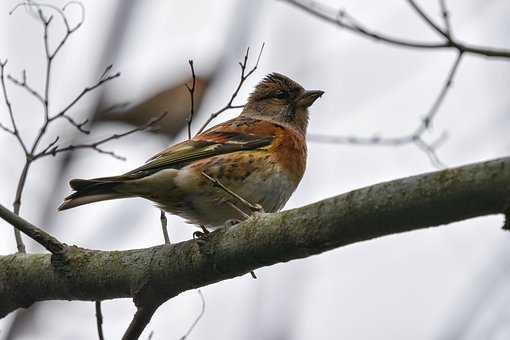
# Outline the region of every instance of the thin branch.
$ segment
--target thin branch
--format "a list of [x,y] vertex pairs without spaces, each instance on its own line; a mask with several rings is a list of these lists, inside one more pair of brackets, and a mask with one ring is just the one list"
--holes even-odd
[[184,340],[188,338],[188,337],[199,322],[203,316],[205,312],[205,305],[206,305],[204,297],[200,289],[198,289],[197,292],[200,298],[201,302],[201,309],[199,314],[190,327],[187,331],[180,339],[180,340]]
[[38,10],[39,16],[43,24],[44,32],[43,36],[46,56],[46,74],[44,88],[44,103],[43,108],[44,106],[45,123],[43,124],[47,124],[49,117],[49,94],[51,77],[51,73],[52,61],[53,59],[49,50],[48,34],[48,30],[51,20],[51,16],[46,20],[40,7]]
[[434,148],[432,144],[429,144],[424,141],[420,138],[418,136],[414,142],[414,143],[420,150],[426,154],[430,161],[433,166],[439,169],[441,169],[446,168],[446,164],[442,162],[439,158],[436,153],[436,149]]
[[111,65],[109,65],[105,70],[101,76],[96,83],[84,89],[63,109],[58,113],[48,119],[51,121],[66,115],[67,111],[73,107],[82,98],[88,93],[94,90],[102,85],[107,82],[119,77],[121,75],[119,71],[113,75],[109,73],[111,69]]
[[149,122],[143,125],[129,130],[123,133],[119,134],[114,134],[110,136],[91,143],[85,144],[70,145],[63,147],[54,146],[48,149],[49,150],[44,150],[35,155],[33,159],[36,159],[48,156],[54,156],[61,153],[72,151],[79,149],[91,149],[95,151],[100,153],[109,155],[117,159],[121,160],[125,160],[125,158],[116,154],[112,151],[108,151],[101,148],[102,145],[114,140],[120,139],[140,131],[143,131],[152,128],[167,115],[167,111],[159,116],[150,120]]
[[442,134],[439,139],[429,144],[423,140],[424,133],[431,128],[433,121],[446,97],[447,94],[451,88],[456,74],[463,57],[462,51],[457,56],[448,73],[439,93],[425,116],[421,119],[417,128],[410,134],[398,137],[381,137],[377,136],[369,137],[343,136],[314,134],[310,134],[308,138],[310,141],[322,143],[335,144],[344,144],[366,146],[400,146],[413,144],[427,155],[432,164],[437,168],[441,168],[445,167],[444,163],[440,161],[436,153],[437,149],[446,138],[446,133]]
[[445,27],[445,31],[447,35],[451,37],[452,35],[451,24],[450,19],[450,15],[446,5],[446,0],[439,0],[441,11],[441,13]]
[[[59,15],[63,22],[66,28],[66,32],[64,36],[57,45],[54,51],[50,53],[50,51],[47,39],[45,37],[45,48],[46,54],[48,59],[53,59],[57,54],[63,46],[71,34],[77,31],[81,27],[84,22],[85,18],[85,7],[81,2],[77,1],[70,1],[65,4],[62,8],[49,4],[43,3],[39,3],[32,1],[27,1],[17,4],[9,13],[11,16],[19,7],[35,7],[37,11],[38,17],[43,23],[47,22],[47,26],[51,20],[51,16],[47,19],[43,16],[42,8],[48,8],[53,10]],[[80,19],[77,24],[73,27],[70,26],[69,21],[65,13],[66,9],[72,5],[80,6],[81,15]]]
[[54,140],[47,145],[41,152],[41,153],[45,153],[49,151],[51,149],[56,145],[60,138],[58,135]]
[[244,57],[243,61],[239,63],[241,70],[241,74],[240,79],[234,91],[226,105],[217,111],[211,114],[207,120],[198,131],[197,134],[201,134],[209,124],[209,123],[222,113],[226,111],[235,107],[240,107],[238,106],[234,106],[233,103],[234,100],[237,96],[242,86],[246,80],[248,78],[257,70],[259,63],[265,44],[263,43],[260,50],[255,64],[252,69],[246,72],[247,64],[249,56],[249,48],[248,48]]
[[145,328],[147,326],[156,310],[160,306],[156,305],[146,305],[144,306],[138,306],[135,314],[128,328],[124,334],[121,340],[134,340],[138,339]]
[[345,17],[346,13],[344,10],[336,10],[331,7],[325,5],[314,1],[288,0],[282,0],[303,10],[308,13],[313,15],[325,21],[340,27],[343,29],[370,39],[387,43],[392,45],[422,49],[429,49],[444,48],[448,47],[447,44],[440,42],[423,42],[401,39],[377,32],[361,25],[355,25],[349,24],[343,21]]
[[7,75],[8,80],[9,80],[14,84],[25,89],[27,91],[39,101],[44,105],[45,101],[41,94],[40,94],[27,83],[26,74],[26,70],[22,70],[22,80],[19,80],[10,75]]
[[14,134],[14,131],[9,128],[1,123],[0,124],[0,129],[1,129],[10,134]]
[[7,63],[7,60],[3,61],[0,60],[0,81],[5,104],[8,112],[12,127],[12,130],[2,125],[2,129],[11,134],[17,139],[25,154],[29,153],[28,152],[27,148],[20,134],[15,120],[13,111],[12,106],[9,99],[5,82],[5,67]]
[[[82,24],[85,16],[84,6],[81,3],[74,1],[69,2],[61,9],[55,6],[46,4],[40,4],[33,1],[27,1],[16,5],[8,14],[12,14],[20,7],[34,8],[36,13],[35,17],[43,24],[43,42],[46,59],[46,73],[44,81],[44,95],[42,95],[27,83],[26,71],[22,70],[22,79],[20,80],[8,75],[8,79],[15,85],[20,86],[42,103],[44,114],[44,120],[30,148],[29,149],[21,137],[16,124],[11,104],[8,97],[5,81],[5,67],[7,60],[0,62],[2,90],[11,121],[12,129],[0,124],[0,128],[16,137],[25,154],[25,164],[21,172],[16,190],[16,195],[13,204],[13,210],[15,214],[19,215],[22,195],[30,167],[33,161],[51,151],[58,149],[58,136],[41,151],[37,153],[38,146],[45,135],[51,122],[57,118],[63,118],[80,131],[87,134],[89,132],[82,127],[86,122],[79,123],[69,116],[62,112],[58,114],[54,117],[50,117],[49,109],[52,62],[71,34],[75,32]],[[42,8],[49,8],[57,12],[62,19],[66,29],[66,33],[53,52],[51,50],[49,44],[49,27],[53,20],[53,15],[46,16],[43,12]],[[81,20],[73,27],[71,27],[64,11],[72,4],[80,6],[81,10]],[[25,253],[26,249],[19,230],[14,228],[15,236],[18,252]],[[118,74],[111,76],[104,73],[96,87],[109,80],[115,78]],[[71,106],[67,107],[66,111],[78,101],[82,97],[79,97],[73,101]],[[98,149],[100,152],[105,150]],[[107,70],[111,70],[110,66]]]
[[459,52],[451,68],[450,69],[441,89],[433,104],[427,114],[422,120],[422,125],[420,129],[424,130],[428,129],[431,125],[433,120],[438,112],[448,92],[452,86],[454,79],[460,64],[462,60],[463,54],[462,52]]
[[[38,133],[35,139],[30,152],[34,159],[40,158],[49,152],[41,152],[37,153],[37,148],[42,138],[45,134],[50,124],[54,121],[60,118],[67,120],[70,124],[76,128],[81,132],[88,135],[90,132],[82,127],[89,121],[87,120],[80,123],[77,122],[72,118],[66,114],[68,110],[72,108],[83,96],[104,84],[105,83],[120,76],[120,72],[110,76],[109,72],[113,66],[110,65],[105,68],[105,70],[97,82],[93,85],[82,90],[80,94],[73,99],[63,110],[53,116],[50,116],[48,107],[49,101],[46,96],[44,99],[45,120]],[[107,154],[113,157],[121,160],[125,160],[125,158],[121,157],[110,151],[106,151],[92,146],[92,148],[101,153]],[[51,150],[55,151],[59,148],[56,147]],[[84,148],[84,146],[80,146],[79,148]],[[47,79],[46,83],[50,84]],[[74,149],[69,146],[70,150]],[[47,78],[51,75],[47,74]]]
[[[460,52],[481,56],[499,58],[510,59],[510,49],[504,49],[481,46],[463,43],[453,38],[451,34],[444,38],[444,41],[436,42],[428,42],[414,41],[397,38],[372,30],[358,23],[354,23],[351,16],[349,16],[345,10],[338,10],[315,1],[291,0],[282,0],[288,3],[327,22],[360,36],[396,46],[430,50],[449,49],[454,49]],[[345,18],[351,18],[349,22],[344,21]]]
[[194,115],[194,98],[196,82],[196,77],[194,69],[193,60],[189,60],[189,64],[191,69],[192,77],[192,85],[191,87],[186,84],[185,85],[187,90],[188,90],[190,97],[190,112],[187,118],[188,139],[191,139],[191,127]]
[[66,245],[62,243],[54,237],[46,232],[20,217],[6,208],[0,204],[0,217],[17,229],[25,234],[40,244],[50,252],[56,255],[61,255],[64,251],[66,249]]
[[103,327],[103,316],[101,306],[101,301],[97,300],[99,301],[95,301],[95,309],[96,323],[98,335],[99,340],[104,340]]
[[409,4],[422,19],[434,30],[440,35],[444,37],[445,39],[450,40],[448,33],[444,31],[433,21],[431,17],[427,15],[419,5],[413,0],[406,0]]
[[87,119],[83,120],[80,124],[71,117],[67,115],[62,115],[62,118],[66,120],[80,132],[87,135],[90,134],[90,130],[85,129],[84,126],[90,121]]

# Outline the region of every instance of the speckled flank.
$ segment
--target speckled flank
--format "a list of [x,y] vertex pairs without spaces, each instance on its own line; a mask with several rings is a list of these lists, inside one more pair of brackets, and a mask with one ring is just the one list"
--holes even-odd
[[[282,208],[298,185],[303,175],[306,162],[306,148],[302,135],[298,132],[271,122],[248,119],[237,119],[232,122],[227,122],[207,132],[208,135],[220,142],[231,131],[251,135],[267,135],[274,136],[273,142],[270,146],[254,150],[242,151],[219,155],[196,161],[189,164],[178,171],[174,179],[175,190],[162,200],[156,200],[165,210],[183,217],[192,223],[206,225],[213,228],[222,225],[227,219],[241,219],[240,214],[227,203],[232,202],[242,209],[247,210],[221,189],[216,187],[200,173],[204,172],[217,180],[227,187],[252,203],[260,204],[268,212],[278,211]],[[169,198],[173,195],[181,199],[177,202]]]
[[[224,132],[232,132],[263,136],[268,135],[275,137],[272,143],[268,148],[269,153],[260,156],[267,162],[271,163],[276,162],[289,173],[292,181],[294,181],[297,187],[305,171],[307,151],[304,135],[298,130],[272,122],[244,117],[239,117],[234,120],[229,121],[208,131],[211,132],[219,131]],[[221,136],[217,136],[217,141],[220,141]]]

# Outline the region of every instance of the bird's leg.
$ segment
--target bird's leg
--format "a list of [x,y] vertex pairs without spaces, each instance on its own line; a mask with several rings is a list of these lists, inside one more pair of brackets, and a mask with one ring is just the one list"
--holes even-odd
[[165,244],[171,244],[167,228],[167,220],[165,212],[162,209],[160,212],[160,218],[162,229],[163,234],[165,242]]

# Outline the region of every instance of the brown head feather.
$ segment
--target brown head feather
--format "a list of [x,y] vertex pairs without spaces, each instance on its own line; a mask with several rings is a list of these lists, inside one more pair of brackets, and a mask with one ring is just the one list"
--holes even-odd
[[243,110],[242,115],[277,122],[281,124],[295,128],[305,134],[308,123],[308,107],[324,92],[320,91],[307,91],[299,84],[293,80],[279,73],[271,73],[264,78],[255,88],[254,92],[249,96],[248,101]]

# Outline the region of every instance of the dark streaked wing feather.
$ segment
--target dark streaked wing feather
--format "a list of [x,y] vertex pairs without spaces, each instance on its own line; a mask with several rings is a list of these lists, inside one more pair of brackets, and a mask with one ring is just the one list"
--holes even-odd
[[[272,136],[258,136],[251,134],[238,133],[215,131],[209,133],[205,133],[199,136],[199,139],[186,141],[170,147],[150,158],[147,163],[121,176],[115,177],[115,180],[125,180],[139,178],[166,168],[178,168],[190,162],[217,155],[246,150],[252,150],[270,145],[274,137]],[[111,178],[103,178],[107,181]]]

